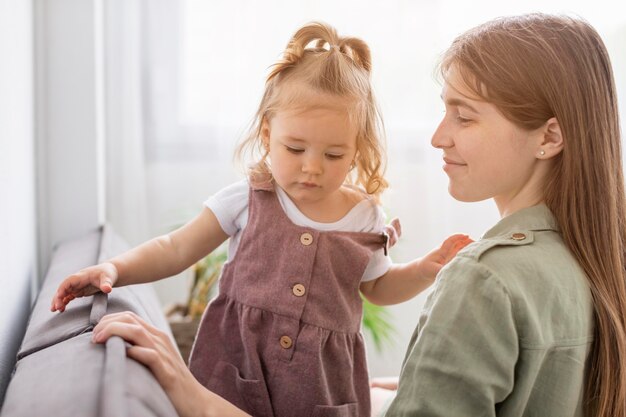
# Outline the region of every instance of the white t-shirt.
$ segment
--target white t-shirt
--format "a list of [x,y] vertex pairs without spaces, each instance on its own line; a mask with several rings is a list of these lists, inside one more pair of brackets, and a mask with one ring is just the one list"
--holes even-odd
[[[385,225],[385,217],[381,208],[371,198],[367,197],[354,206],[344,217],[334,223],[322,223],[311,220],[303,214],[280,187],[275,187],[279,201],[287,217],[296,225],[311,228],[322,231],[341,231],[382,233]],[[221,190],[203,203],[213,212],[224,232],[230,236],[228,255],[228,261],[234,259],[243,232],[248,220],[249,193],[250,187],[247,180],[241,180]],[[383,247],[375,251],[362,277],[362,282],[374,280],[389,271],[392,262],[389,256],[384,255]]]

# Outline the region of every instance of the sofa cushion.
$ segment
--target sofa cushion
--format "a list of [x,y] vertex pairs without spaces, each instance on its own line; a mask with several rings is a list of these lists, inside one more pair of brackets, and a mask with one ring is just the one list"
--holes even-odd
[[148,284],[116,288],[108,295],[101,293],[71,301],[64,313],[50,313],[51,299],[59,284],[67,275],[126,250],[128,247],[108,226],[97,231],[62,244],[55,249],[49,269],[34,307],[18,357],[13,377],[8,388],[2,410],[2,416],[69,415],[115,417],[122,416],[175,416],[176,412],[165,393],[147,368],[126,356],[126,343],[118,337],[110,338],[105,345],[91,343],[91,331],[104,314],[130,310],[162,330],[171,333],[152,287]]

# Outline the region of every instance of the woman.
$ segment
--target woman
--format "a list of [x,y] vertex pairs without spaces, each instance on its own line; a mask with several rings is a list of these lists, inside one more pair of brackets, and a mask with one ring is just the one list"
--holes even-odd
[[459,415],[626,416],[626,293],[624,277],[625,209],[617,102],[610,62],[602,41],[594,29],[581,20],[538,14],[490,21],[458,37],[446,53],[441,66],[446,114],[432,138],[432,145],[442,150],[451,195],[460,201],[478,201],[493,197],[503,219],[440,272],[437,285],[424,310],[404,363],[396,398],[386,415],[453,416]]
[[[443,269],[422,314],[405,360],[396,397],[386,415],[391,416],[523,416],[626,416],[626,290],[624,264],[626,224],[617,100],[610,62],[601,38],[591,26],[577,19],[536,14],[490,21],[460,36],[445,54],[441,67],[446,113],[431,142],[442,151],[451,195],[464,202],[494,198],[503,219]],[[219,397],[199,389],[166,337],[131,316],[108,316],[96,328],[107,336],[118,334],[137,345],[128,352],[151,368],[182,415],[210,407],[226,407],[214,415],[238,415]]]

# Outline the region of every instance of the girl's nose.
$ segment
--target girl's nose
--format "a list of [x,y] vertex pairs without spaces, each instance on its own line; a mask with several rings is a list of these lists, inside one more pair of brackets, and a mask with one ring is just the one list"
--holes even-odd
[[317,156],[310,156],[305,158],[302,166],[302,172],[309,174],[322,174],[322,159]]

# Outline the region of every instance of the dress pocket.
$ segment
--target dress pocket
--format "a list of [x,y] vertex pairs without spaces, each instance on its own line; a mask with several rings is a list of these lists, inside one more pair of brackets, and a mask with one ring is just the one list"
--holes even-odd
[[272,417],[273,413],[266,387],[262,380],[252,379],[246,379],[241,376],[239,371],[234,365],[220,360],[216,365],[209,381],[208,388],[214,392],[248,413],[254,416],[265,417]]
[[313,409],[312,417],[358,417],[358,405],[355,401],[355,403],[348,403],[337,406],[319,405],[315,406],[314,411]]

